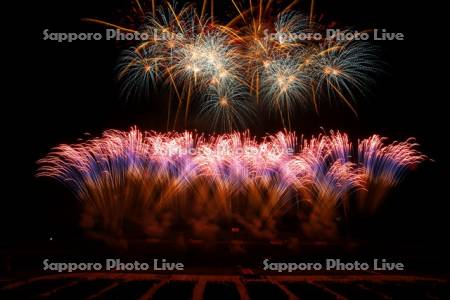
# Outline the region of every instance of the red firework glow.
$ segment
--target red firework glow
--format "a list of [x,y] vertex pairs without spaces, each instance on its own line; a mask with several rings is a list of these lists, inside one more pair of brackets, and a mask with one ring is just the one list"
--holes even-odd
[[118,237],[124,235],[129,225],[137,226],[150,236],[165,237],[174,224],[182,224],[195,236],[205,238],[212,237],[223,228],[240,227],[253,236],[260,238],[274,238],[280,221],[285,215],[297,216],[301,221],[300,230],[307,235],[335,235],[334,220],[340,206],[346,208],[352,194],[358,194],[363,201],[369,201],[370,197],[364,197],[369,189],[387,189],[396,185],[407,170],[420,164],[426,157],[416,150],[417,146],[411,139],[400,143],[386,144],[385,139],[376,135],[361,141],[354,147],[346,134],[334,132],[309,139],[297,138],[295,133],[279,133],[267,136],[260,141],[246,133],[233,133],[206,137],[192,132],[174,133],[141,132],[135,128],[128,132],[112,130],[105,132],[102,137],[71,145],[59,145],[45,158],[40,160],[38,176],[56,178],[71,188],[81,201],[85,211],[83,226]]

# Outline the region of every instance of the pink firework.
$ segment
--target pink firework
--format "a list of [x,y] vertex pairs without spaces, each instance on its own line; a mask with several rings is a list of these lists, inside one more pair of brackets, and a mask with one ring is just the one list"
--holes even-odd
[[[356,191],[369,189],[374,182],[382,182],[385,189],[398,183],[407,170],[415,167],[425,159],[411,139],[386,145],[385,139],[375,135],[360,142],[355,149],[346,134],[337,132],[298,141],[296,134],[279,132],[259,140],[247,132],[205,136],[190,132],[142,132],[134,128],[128,132],[112,130],[106,131],[103,136],[77,144],[56,146],[47,157],[38,161],[39,167],[38,176],[55,178],[70,187],[82,202],[87,213],[104,230],[122,235],[124,221],[136,223],[151,229],[151,234],[162,233],[171,225],[166,216],[183,219],[196,228],[208,225],[215,229],[225,220],[235,220],[256,235],[274,231],[277,220],[285,214],[298,208],[299,201],[309,202],[319,217],[329,216]],[[358,153],[356,161],[353,152]]]

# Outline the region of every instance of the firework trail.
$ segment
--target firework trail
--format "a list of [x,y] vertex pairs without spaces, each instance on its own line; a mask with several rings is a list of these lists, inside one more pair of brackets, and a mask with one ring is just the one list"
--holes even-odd
[[[94,221],[89,225],[92,230],[99,230],[119,236],[124,234],[129,223],[142,227],[151,236],[163,236],[169,232],[173,223],[182,222],[196,234],[204,237],[205,231],[210,236],[230,224],[237,223],[257,237],[274,237],[277,223],[285,215],[291,212],[298,213],[299,201],[306,203],[313,209],[305,231],[314,232],[328,230],[316,224],[327,224],[332,227],[338,207],[344,206],[353,193],[372,189],[375,183],[387,189],[397,185],[408,169],[414,168],[427,158],[417,150],[417,144],[411,140],[387,144],[384,138],[375,135],[360,142],[355,149],[345,133],[333,133],[299,141],[294,133],[279,133],[267,136],[259,141],[247,132],[205,136],[191,132],[177,133],[142,132],[136,129],[127,132],[111,130],[96,138],[78,144],[57,146],[48,156],[40,160],[38,176],[55,178],[69,187],[81,201],[87,215]],[[358,157],[354,162],[354,151]]]
[[[191,3],[180,8],[168,1],[158,8],[152,1],[151,11],[137,1],[133,11],[137,21],[132,22],[132,29],[93,19],[84,20],[97,23],[124,31],[144,33],[150,38],[138,42],[129,49],[124,51],[118,66],[118,74],[122,87],[122,94],[127,100],[147,95],[151,89],[160,86],[167,86],[171,92],[168,98],[168,121],[175,128],[184,109],[184,124],[187,126],[193,102],[198,102],[199,117],[211,116],[214,120],[211,124],[212,129],[225,129],[229,131],[246,128],[251,119],[251,114],[257,106],[276,111],[280,116],[284,127],[290,128],[291,119],[296,109],[312,107],[318,112],[321,99],[341,101],[356,114],[355,99],[366,94],[373,82],[374,75],[381,71],[376,48],[368,43],[355,40],[340,41],[338,37],[323,34],[324,28],[317,26],[307,17],[294,10],[297,0],[279,10],[271,0],[264,3],[260,0],[245,6],[231,0],[237,14],[226,23],[220,23],[211,16],[207,16],[207,0],[199,10]],[[175,116],[171,116],[172,95],[176,96],[177,107]],[[299,38],[320,31],[323,38]],[[211,0],[211,13],[214,6]]]

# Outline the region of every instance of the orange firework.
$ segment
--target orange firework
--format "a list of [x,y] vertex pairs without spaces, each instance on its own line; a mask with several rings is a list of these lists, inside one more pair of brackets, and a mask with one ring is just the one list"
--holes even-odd
[[38,162],[40,166],[38,176],[56,178],[71,188],[82,202],[89,220],[89,227],[122,237],[127,224],[137,224],[152,236],[161,236],[167,233],[174,223],[184,222],[197,236],[223,229],[223,225],[237,223],[257,237],[274,237],[278,221],[287,213],[299,213],[299,202],[307,203],[313,210],[309,224],[323,223],[332,224],[337,208],[346,204],[353,192],[371,189],[374,182],[383,182],[383,188],[390,188],[399,181],[407,169],[413,168],[426,158],[415,149],[417,145],[408,140],[401,143],[386,144],[383,139],[375,135],[359,143],[358,147],[359,159],[353,162],[353,148],[346,134],[332,133],[298,143],[295,133],[279,133],[268,136],[260,141],[246,133],[234,133],[222,135],[204,136],[189,132],[177,133],[141,132],[133,128],[130,132],[110,130],[105,132],[103,136],[79,144],[58,146],[45,158]]

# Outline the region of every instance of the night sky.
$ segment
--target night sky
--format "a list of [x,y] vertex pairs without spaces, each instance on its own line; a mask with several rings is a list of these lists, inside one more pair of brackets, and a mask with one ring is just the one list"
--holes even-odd
[[[63,239],[81,235],[78,225],[79,210],[75,197],[59,183],[49,179],[38,179],[34,177],[37,167],[35,162],[58,144],[75,142],[87,132],[97,136],[105,129],[127,129],[134,125],[144,130],[163,130],[165,126],[164,92],[155,91],[151,98],[126,103],[119,96],[119,85],[116,79],[115,68],[120,52],[128,44],[109,41],[81,41],[70,43],[60,43],[42,40],[42,31],[47,28],[53,32],[104,32],[104,27],[80,22],[81,17],[94,17],[114,22],[120,21],[120,11],[127,8],[128,1],[95,0],[63,1],[50,0],[34,2],[29,10],[33,16],[23,26],[27,28],[26,46],[19,49],[16,58],[13,47],[8,46],[10,53],[3,58],[9,63],[14,60],[14,72],[5,74],[15,91],[2,99],[13,104],[18,112],[9,117],[4,129],[14,137],[3,140],[8,153],[3,159],[7,164],[6,175],[7,179],[2,200],[1,217],[2,243],[12,245],[26,241],[54,238]],[[432,20],[436,7],[421,5],[406,0],[394,1],[383,0],[373,1],[317,0],[317,11],[325,22],[332,21],[359,29],[382,28],[406,34],[406,41],[386,41],[377,43],[381,50],[380,55],[386,63],[385,74],[380,74],[369,98],[358,100],[358,118],[344,105],[322,106],[319,116],[313,110],[296,112],[294,130],[308,136],[332,129],[348,132],[353,139],[364,138],[375,133],[398,140],[416,137],[422,151],[435,161],[422,164],[418,170],[410,173],[402,184],[391,193],[383,208],[364,233],[365,238],[387,244],[394,240],[399,243],[425,245],[427,253],[446,251],[442,247],[448,236],[446,230],[450,224],[448,198],[449,162],[445,144],[446,98],[440,94],[444,75],[437,70],[444,67],[444,54],[437,50],[440,42]],[[260,136],[267,132],[274,132],[281,129],[280,121],[273,118],[266,118],[257,121],[251,132]],[[216,5],[217,17],[224,19],[234,11],[230,0],[228,4]],[[205,129],[201,121],[194,128],[200,131]]]

